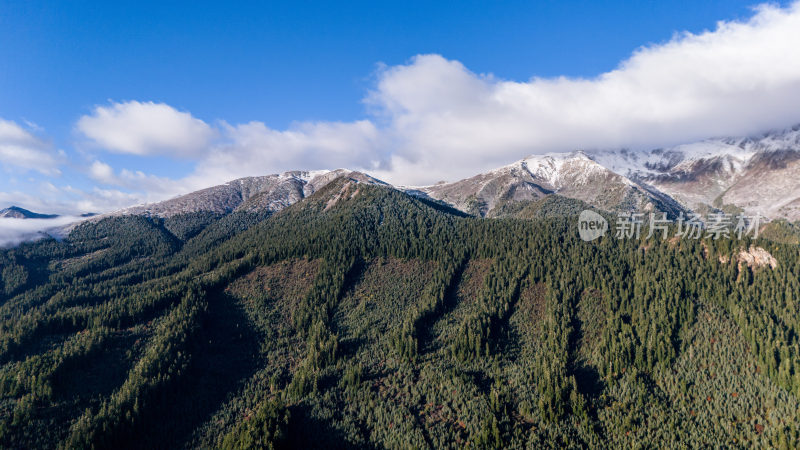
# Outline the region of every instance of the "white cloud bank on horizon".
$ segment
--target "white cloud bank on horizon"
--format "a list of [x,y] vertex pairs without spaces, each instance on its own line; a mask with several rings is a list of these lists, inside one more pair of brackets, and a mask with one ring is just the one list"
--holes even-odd
[[169,179],[113,167],[97,159],[86,173],[101,184],[139,193],[131,194],[109,189],[101,190],[123,202],[138,194],[140,201],[153,201],[241,177],[298,169],[347,168],[364,170],[395,184],[428,184],[442,179],[455,180],[513,162],[530,154],[601,148],[647,149],[689,142],[708,137],[746,135],[800,123],[800,1],[785,8],[761,4],[749,20],[720,22],[714,31],[676,34],[669,42],[641,47],[614,70],[592,78],[534,78],[520,83],[472,72],[461,63],[436,55],[418,55],[403,65],[381,68],[373,90],[365,98],[370,118],[353,122],[298,122],[286,130],[275,130],[258,121],[242,124],[208,123],[165,104],[133,101],[100,106],[78,120],[76,127],[96,148],[142,156],[164,155],[195,160],[195,171],[182,179]]

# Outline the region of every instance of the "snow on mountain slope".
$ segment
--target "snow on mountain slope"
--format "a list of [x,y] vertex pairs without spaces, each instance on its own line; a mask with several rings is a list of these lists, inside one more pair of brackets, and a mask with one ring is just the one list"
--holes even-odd
[[576,185],[585,185],[591,182],[594,176],[607,174],[608,170],[591,159],[582,151],[570,153],[554,153],[543,155],[533,155],[511,165],[517,165],[528,172],[535,178],[545,181],[548,185],[555,189]]
[[534,155],[501,168],[460,181],[419,188],[415,192],[449,204],[468,213],[484,216],[496,215],[497,208],[509,202],[534,200],[556,193],[563,196],[583,201],[599,208],[611,211],[630,211],[637,210],[648,211],[654,209],[675,213],[680,207],[667,197],[654,192],[600,165],[586,154],[580,151],[560,154]]
[[590,157],[598,163],[619,174],[634,178],[648,178],[661,175],[674,174],[690,170],[693,165],[700,161],[708,161],[720,159],[726,161],[725,167],[732,171],[741,170],[742,166],[757,152],[753,148],[740,146],[734,141],[726,142],[722,140],[709,140],[700,142],[676,146],[671,148],[637,152],[628,150],[621,150],[599,151],[590,153]]
[[59,215],[51,214],[44,214],[36,213],[20,207],[14,206],[7,207],[9,208],[0,209],[0,218],[30,219],[50,219],[57,218]]
[[634,152],[625,150],[594,152],[590,157],[609,169],[664,192],[688,208],[701,211],[713,208],[719,208],[776,218],[800,219],[800,164],[800,125],[790,129],[770,132],[757,137],[713,139],[646,152]]
[[534,200],[554,193],[586,202],[596,207],[610,211],[646,211],[653,208],[672,213],[688,210],[702,212],[717,210],[763,215],[767,218],[800,220],[800,125],[789,129],[766,133],[761,136],[713,139],[647,151],[624,150],[559,153],[532,156],[503,167],[460,181],[404,190],[410,193],[427,196],[472,214],[490,216],[503,204],[515,201]]
[[225,184],[211,187],[157,203],[140,205],[114,212],[108,215],[124,215],[128,214],[164,217],[170,217],[178,214],[202,211],[224,214],[239,210],[247,211],[262,210],[276,212],[297,202],[312,194],[336,178],[347,176],[358,182],[374,184],[386,184],[363,173],[342,169],[328,171],[294,171],[258,177],[248,177],[234,180]]

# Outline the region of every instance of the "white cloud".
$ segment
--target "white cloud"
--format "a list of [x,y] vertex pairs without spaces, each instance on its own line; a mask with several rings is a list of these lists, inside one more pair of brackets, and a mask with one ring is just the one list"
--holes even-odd
[[[208,187],[208,183],[214,183],[214,180],[202,180],[198,179],[193,182],[186,179],[178,180],[146,174],[141,171],[134,171],[127,169],[123,169],[116,172],[109,164],[96,160],[89,167],[87,174],[93,180],[103,185],[119,187],[129,191],[123,196],[114,196],[129,201],[133,199],[136,203],[153,202],[201,188]],[[108,211],[106,202],[99,202],[105,206],[100,209],[88,207],[84,208],[93,211]],[[107,204],[119,207],[130,206],[130,203],[124,204],[119,204],[115,201]],[[97,190],[94,192],[114,192],[123,193],[123,191],[107,190]]]
[[[169,179],[127,169],[116,170],[104,161],[96,160],[89,165],[86,174],[93,180],[103,185],[119,187],[130,193],[125,196],[116,196],[114,201],[102,202],[94,192],[93,200],[80,206],[80,210],[109,211],[108,206],[124,207],[135,203],[154,202],[246,176],[258,176],[298,169],[307,170],[342,167],[361,168],[366,170],[388,168],[389,155],[380,144],[382,137],[380,132],[369,120],[349,123],[325,122],[314,123],[308,122],[294,124],[290,129],[282,131],[271,129],[261,122],[252,122],[233,126],[223,122],[220,126],[221,141],[198,161],[192,174],[180,179]],[[134,200],[130,203],[118,205],[117,200]],[[99,209],[93,206],[106,206]]]
[[506,164],[530,154],[590,148],[653,148],[715,136],[748,134],[800,123],[800,2],[789,7],[759,6],[751,19],[743,22],[720,22],[715,30],[698,34],[682,33],[667,42],[640,48],[616,69],[591,79],[535,78],[521,83],[472,72],[459,62],[436,55],[419,55],[404,65],[382,68],[375,87],[365,99],[373,119],[349,123],[306,123],[285,131],[272,130],[257,122],[235,126],[225,125],[222,133],[227,144],[217,147],[198,164],[198,173],[219,181],[295,168],[347,167],[366,170],[395,183],[430,183],[443,179],[454,180]]
[[0,163],[8,171],[19,169],[36,171],[46,175],[56,175],[60,173],[58,167],[63,158],[63,153],[55,151],[52,145],[45,140],[35,135],[14,122],[0,119]]
[[199,162],[196,172],[186,180],[225,182],[237,177],[262,175],[290,170],[353,167],[368,169],[387,167],[389,157],[381,145],[382,135],[371,121],[357,121],[350,123],[329,122],[299,123],[284,131],[271,129],[261,122],[252,122],[235,126],[223,124],[224,143],[213,150],[206,159]]
[[95,145],[111,152],[132,154],[141,156],[152,155],[168,155],[178,157],[197,157],[205,152],[215,136],[215,130],[203,121],[163,103],[130,101],[121,103],[113,103],[109,106],[97,106],[91,115],[84,115],[78,120],[77,129]]
[[0,247],[17,245],[21,242],[34,240],[48,236],[63,237],[66,225],[86,219],[78,215],[88,212],[105,212],[120,209],[143,201],[142,194],[126,192],[114,189],[102,189],[95,187],[88,190],[79,189],[69,185],[58,187],[48,181],[40,184],[38,195],[18,191],[6,192],[0,191],[0,205],[16,205],[34,212],[50,214],[62,214],[58,217],[50,219],[24,219],[0,218]]
[[118,184],[118,180],[115,176],[113,172],[113,168],[109,165],[100,161],[95,161],[90,165],[88,175],[94,180],[104,184]]
[[76,213],[103,213],[121,209],[136,204],[144,202],[144,194],[140,192],[128,192],[117,189],[106,189],[95,187],[88,190],[77,188],[69,185],[58,188],[60,192],[58,204],[68,206],[70,211]]
[[49,182],[40,183],[37,191],[31,192],[17,190],[13,191],[0,191],[0,208],[13,205],[27,209],[37,213],[67,215],[77,215],[89,212],[100,213],[118,209],[134,204],[143,202],[145,198],[145,193],[135,193],[112,189],[103,189],[96,187],[81,189],[68,185],[57,186]]
[[[47,189],[42,189],[37,193],[22,192],[18,190],[12,191],[0,191],[0,209],[10,206],[18,206],[38,213],[53,214],[57,213],[74,212],[71,208],[67,209],[57,208],[57,211],[52,208],[53,204],[47,199],[52,199],[55,192]],[[46,182],[45,186],[54,186]]]

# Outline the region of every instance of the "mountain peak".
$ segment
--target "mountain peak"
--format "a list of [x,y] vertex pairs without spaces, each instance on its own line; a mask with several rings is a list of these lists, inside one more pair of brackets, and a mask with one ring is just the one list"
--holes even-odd
[[108,215],[142,215],[162,217],[169,217],[184,213],[207,212],[226,214],[236,211],[266,211],[272,213],[279,211],[307,197],[334,180],[345,176],[356,182],[386,185],[386,183],[361,172],[344,169],[307,171],[299,170],[261,176],[253,176],[236,179],[223,184],[203,189],[160,202],[135,206],[114,212]]
[[685,207],[697,211],[720,209],[774,218],[800,219],[800,190],[795,181],[800,175],[800,125],[791,128],[770,131],[759,135],[744,137],[717,138],[648,151],[613,150],[594,152],[589,156],[602,165],[617,173],[670,196]]
[[0,218],[32,219],[50,219],[58,217],[58,215],[36,213],[20,207],[11,205],[10,207],[0,210]]

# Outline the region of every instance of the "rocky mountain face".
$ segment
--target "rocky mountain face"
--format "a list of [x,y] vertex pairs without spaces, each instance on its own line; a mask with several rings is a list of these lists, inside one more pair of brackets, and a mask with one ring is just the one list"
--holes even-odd
[[15,206],[12,206],[4,209],[0,209],[0,218],[32,219],[50,219],[58,217],[58,215],[42,214],[33,212],[26,209]]
[[800,220],[800,125],[793,128],[753,137],[714,139],[673,147],[640,152],[627,150],[574,152],[529,157],[505,167],[453,183],[443,183],[432,186],[410,189],[409,193],[426,196],[442,201],[471,214],[492,217],[500,214],[504,205],[510,202],[534,200],[554,194],[583,201],[598,208],[613,212],[658,210],[673,215],[688,211],[704,212],[715,211],[760,215],[769,219]]
[[111,215],[144,215],[168,218],[179,214],[203,211],[224,214],[239,211],[265,210],[271,212],[276,212],[307,197],[337,178],[346,177],[358,182],[373,184],[386,184],[365,174],[344,169],[330,171],[294,171],[258,177],[248,177],[235,180],[225,184],[211,187],[157,203],[135,206],[112,213]]
[[713,208],[733,212],[743,212],[750,215],[757,214],[773,219],[784,218],[795,221],[800,219],[800,125],[790,129],[765,134],[757,137],[716,139],[647,152],[613,151],[593,153],[592,158],[603,166],[640,183],[649,185],[673,198],[679,203],[692,210],[705,211]]
[[578,200],[608,211],[648,211],[659,210],[674,216],[683,209],[680,205],[667,196],[645,184],[629,179],[603,166],[582,151],[572,153],[531,156],[507,166],[454,183],[443,183],[431,186],[408,190],[412,194],[423,195],[449,204],[465,212],[475,215],[492,217],[500,215],[503,207],[511,202],[535,200],[554,194]]

